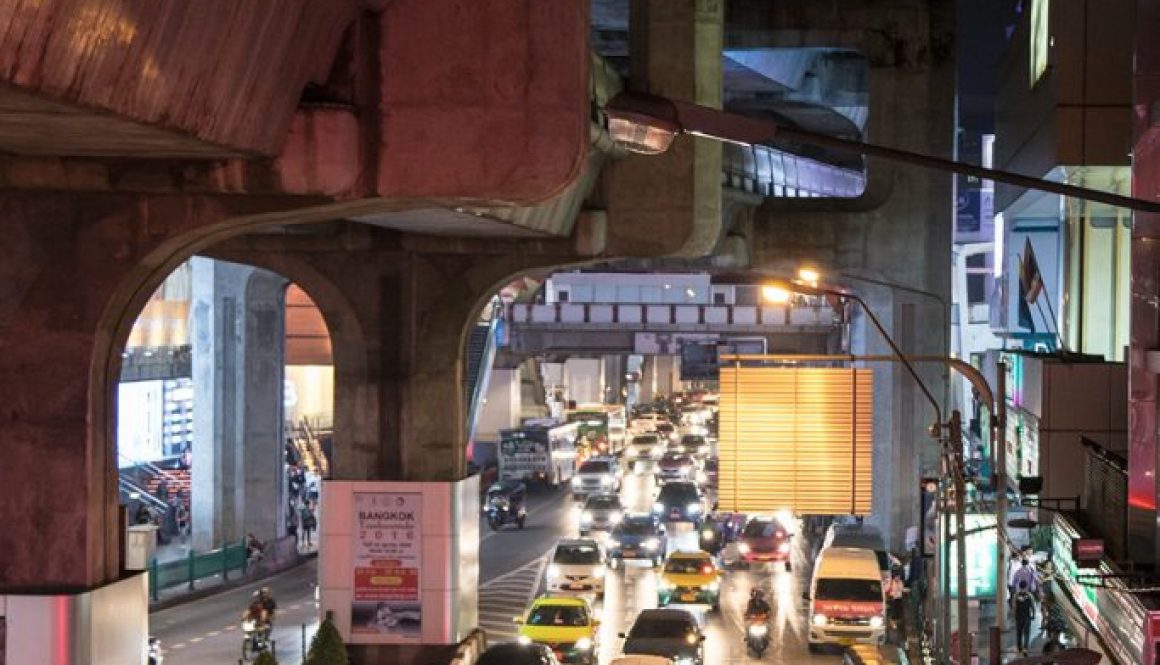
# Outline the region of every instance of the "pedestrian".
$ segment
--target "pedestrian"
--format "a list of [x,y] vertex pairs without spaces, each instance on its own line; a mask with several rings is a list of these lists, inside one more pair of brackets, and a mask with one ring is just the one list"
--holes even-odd
[[175,506],[175,517],[177,525],[178,533],[183,542],[189,535],[190,517],[188,508],[185,502],[179,497]]
[[184,470],[190,470],[192,466],[192,458],[191,445],[187,443],[184,447],[180,457],[179,466]]
[[901,646],[906,646],[905,602],[904,597],[905,589],[901,566],[893,567],[891,578],[887,588],[888,608],[890,622],[893,630],[895,643]]
[[1036,600],[1031,591],[1028,582],[1021,578],[1017,583],[1014,601],[1016,629],[1016,646],[1021,656],[1026,656],[1030,635],[1030,628],[1035,615]]
[[152,523],[152,515],[144,503],[145,502],[139,502],[134,517],[135,524],[140,525],[147,525]]
[[310,503],[305,503],[300,511],[301,523],[301,529],[306,547],[312,547],[312,532],[317,528],[317,519]]
[[297,547],[298,539],[298,530],[299,524],[298,511],[293,502],[291,502],[286,513],[286,529],[287,535],[294,537],[296,545]]

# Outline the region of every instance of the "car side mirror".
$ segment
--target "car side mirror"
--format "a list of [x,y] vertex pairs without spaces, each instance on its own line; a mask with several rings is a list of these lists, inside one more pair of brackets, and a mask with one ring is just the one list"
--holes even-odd
[[618,632],[617,634],[619,638],[627,638],[627,634],[623,632]]
[[704,635],[700,635],[698,641],[702,643],[704,643],[706,640],[706,636]]
[[802,593],[802,599],[808,601],[810,600],[810,595],[808,591]]
[[516,616],[518,617],[513,617],[513,623],[518,624],[516,625],[521,625],[524,623],[524,619],[522,617]]

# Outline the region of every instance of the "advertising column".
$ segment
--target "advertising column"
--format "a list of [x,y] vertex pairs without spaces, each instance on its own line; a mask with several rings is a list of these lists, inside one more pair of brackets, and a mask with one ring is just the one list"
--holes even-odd
[[422,551],[422,494],[415,492],[354,492],[353,497],[355,533],[353,555],[353,594],[351,610],[351,635],[356,641],[364,643],[390,643],[416,641],[422,636],[422,610],[420,592],[420,562]]

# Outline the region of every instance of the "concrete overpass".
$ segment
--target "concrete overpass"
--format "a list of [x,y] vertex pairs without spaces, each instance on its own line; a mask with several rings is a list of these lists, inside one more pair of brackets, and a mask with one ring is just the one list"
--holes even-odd
[[[937,306],[911,294],[916,290],[948,294],[949,181],[869,161],[863,194],[853,199],[778,197],[774,186],[722,192],[723,149],[707,140],[682,137],[667,154],[650,158],[617,154],[602,128],[600,107],[616,85],[590,53],[588,2],[379,0],[285,1],[275,17],[264,3],[181,4],[21,0],[6,7],[7,30],[0,37],[0,231],[0,424],[5,434],[0,490],[0,582],[10,650],[47,634],[75,662],[108,662],[146,631],[141,578],[122,570],[123,524],[117,509],[115,391],[129,328],[149,295],[173,268],[196,253],[269,269],[301,286],[320,307],[332,335],[336,371],[335,478],[345,480],[396,480],[457,486],[464,478],[465,407],[462,357],[467,331],[496,287],[516,274],[602,259],[723,254],[764,271],[788,270],[804,259],[830,271],[897,283],[911,292],[879,287],[865,294],[908,353],[939,352]],[[626,72],[633,88],[709,105],[724,103],[723,50],[758,43],[777,48],[833,47],[860,52],[868,64],[867,132],[878,142],[927,153],[946,153],[950,144],[949,1],[903,0],[883,9],[878,3],[736,0],[726,3],[636,0]],[[897,375],[876,407],[876,468],[891,469],[875,512],[894,535],[910,520],[917,466],[923,462],[925,416],[912,388]],[[449,617],[417,644],[352,646],[355,663],[436,662],[476,624],[471,558],[455,554],[464,543],[438,540],[449,564],[428,591]],[[856,318],[852,334],[854,351],[883,351]],[[75,608],[66,624],[45,607]],[[120,611],[101,611],[114,595]]]

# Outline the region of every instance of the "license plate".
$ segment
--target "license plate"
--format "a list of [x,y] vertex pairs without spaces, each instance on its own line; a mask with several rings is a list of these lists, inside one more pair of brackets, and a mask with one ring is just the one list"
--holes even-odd
[[573,583],[568,585],[568,588],[574,590],[582,590],[585,585],[581,583]]
[[681,600],[687,602],[692,602],[696,600],[698,594],[692,593],[681,594]]
[[852,646],[856,641],[852,638],[839,638],[837,641],[839,645],[844,646]]
[[675,510],[672,510],[670,514],[671,518],[679,518],[681,513],[679,509]]

